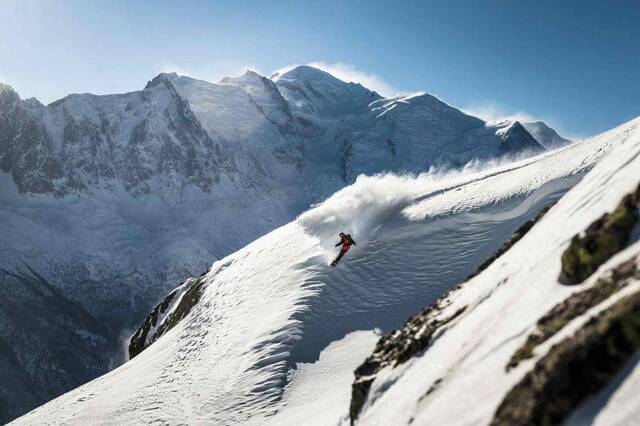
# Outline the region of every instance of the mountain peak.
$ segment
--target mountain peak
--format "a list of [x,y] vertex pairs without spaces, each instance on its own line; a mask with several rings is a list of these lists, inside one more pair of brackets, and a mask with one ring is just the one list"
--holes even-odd
[[358,84],[343,81],[320,69],[305,65],[301,65],[273,78],[275,83],[285,99],[297,109],[309,113],[314,113],[324,117],[337,117],[356,113],[358,111],[368,111],[368,105],[381,97],[377,94]]
[[233,77],[227,76],[220,80],[219,84],[230,84],[234,85],[242,83],[253,83],[262,81],[265,78],[253,70],[246,70],[242,75],[237,77]]
[[3,83],[0,82],[0,95],[5,94],[5,93],[8,94],[17,96],[17,92],[13,89],[13,87],[7,84]]
[[333,81],[348,84],[327,72],[317,68],[307,65],[300,65],[282,74],[278,78],[278,80],[290,80],[313,81],[325,80],[326,81]]
[[19,96],[12,86],[8,85],[9,84],[0,83],[0,102],[4,103],[8,102],[12,103],[20,100]]
[[253,70],[247,69],[241,77],[242,78],[249,78],[258,79],[262,78],[262,76]]
[[506,152],[518,152],[526,150],[540,151],[546,149],[543,145],[529,133],[525,127],[517,120],[506,120],[496,125],[499,129],[495,132],[503,140],[501,148]]
[[554,149],[571,143],[572,141],[561,136],[557,132],[542,121],[536,121],[534,122],[522,123],[523,127],[543,146],[548,149]]
[[145,89],[148,89],[157,86],[158,84],[165,83],[170,83],[172,79],[176,79],[178,76],[178,74],[174,72],[168,73],[164,73],[164,72],[159,74],[151,80],[146,84]]
[[14,91],[14,89],[10,85],[0,82],[0,93],[1,93],[5,91]]

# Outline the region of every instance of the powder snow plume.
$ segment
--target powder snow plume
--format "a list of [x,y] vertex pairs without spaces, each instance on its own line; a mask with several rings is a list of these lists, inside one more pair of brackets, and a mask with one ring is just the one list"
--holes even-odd
[[308,234],[317,237],[325,250],[331,250],[333,242],[339,232],[351,233],[356,240],[365,242],[374,237],[379,226],[386,218],[410,205],[416,199],[441,192],[481,178],[489,174],[497,173],[529,163],[532,160],[523,160],[515,163],[511,160],[494,160],[490,161],[474,161],[455,171],[434,168],[419,175],[400,175],[392,173],[377,174],[372,176],[360,175],[353,184],[335,193],[326,200],[298,217],[297,221]]

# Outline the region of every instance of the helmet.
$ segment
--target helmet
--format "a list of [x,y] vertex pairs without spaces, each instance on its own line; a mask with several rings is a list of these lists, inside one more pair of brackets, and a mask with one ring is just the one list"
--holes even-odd
[[345,233],[344,232],[340,232],[339,235],[340,236],[345,236]]

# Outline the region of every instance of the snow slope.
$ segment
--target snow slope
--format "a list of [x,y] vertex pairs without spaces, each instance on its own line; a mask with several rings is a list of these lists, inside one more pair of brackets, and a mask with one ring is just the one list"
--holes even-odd
[[[373,345],[376,333],[389,331],[469,274],[521,224],[574,186],[580,178],[604,157],[607,162],[593,170],[553,211],[560,221],[544,218],[546,228],[527,239],[536,245],[558,251],[568,238],[619,198],[619,191],[605,191],[607,183],[626,189],[631,183],[628,172],[640,153],[639,119],[602,135],[565,148],[521,161],[452,173],[411,176],[381,175],[361,178],[290,223],[275,230],[212,265],[202,297],[188,316],[140,355],[115,370],[35,410],[14,422],[19,425],[46,422],[57,424],[119,424],[166,423],[219,424],[252,423],[295,424],[304,418],[306,423],[331,424],[348,419],[349,392],[344,388],[354,369]],[[468,359],[459,346],[470,338],[472,359],[486,359],[487,368],[501,367],[492,357],[483,356],[536,318],[538,311],[572,290],[556,286],[548,293],[530,286],[530,278],[492,303],[480,304],[494,289],[498,271],[515,278],[524,261],[543,277],[551,275],[544,250],[534,250],[523,243],[508,253],[516,260],[506,266],[502,259],[476,278],[458,303],[476,300],[479,307],[468,314],[453,345],[437,342],[442,354],[439,363],[430,363],[425,356],[407,364],[406,368],[438,369],[434,377]],[[462,402],[459,390],[477,387],[486,369],[467,369],[465,374],[450,374],[460,383],[425,408],[414,404],[426,382],[392,371],[375,385],[376,400],[365,407],[362,422],[389,424],[423,414],[437,405],[436,415],[444,421],[448,401]],[[335,236],[340,229],[351,233],[358,243],[336,269],[326,266],[335,254]],[[514,379],[500,377],[484,408],[466,411],[460,422],[486,419],[500,388]],[[514,321],[500,323],[496,313],[513,316]],[[540,305],[533,310],[531,298],[520,297],[525,290]],[[518,312],[510,303],[528,306]],[[567,218],[575,208],[583,214]],[[328,392],[334,383],[338,393]]]
[[[592,316],[624,295],[640,289],[640,281],[633,282],[623,291],[575,319],[555,336],[535,350],[535,358],[523,362],[508,374],[504,369],[511,357],[522,344],[538,319],[581,287],[564,286],[558,283],[561,256],[571,238],[605,213],[614,210],[623,196],[637,188],[640,178],[640,119],[636,119],[594,139],[563,150],[558,156],[593,143],[593,153],[601,149],[599,142],[614,143],[615,147],[590,173],[553,207],[525,237],[485,271],[448,296],[452,303],[437,316],[444,319],[465,306],[465,312],[443,329],[426,351],[397,368],[387,368],[378,374],[357,424],[488,424],[506,394],[551,347],[569,336]],[[630,390],[637,392],[638,386],[631,375],[625,380],[619,380],[620,390],[599,416],[591,402],[590,419],[586,422],[606,425],[635,423],[638,403],[632,403],[623,411],[618,411],[620,400],[630,402]],[[629,247],[611,259],[589,278],[585,285],[590,285],[620,263],[640,254],[637,232]],[[421,215],[432,211],[434,204],[441,204],[442,200],[431,199],[410,208],[410,215]]]

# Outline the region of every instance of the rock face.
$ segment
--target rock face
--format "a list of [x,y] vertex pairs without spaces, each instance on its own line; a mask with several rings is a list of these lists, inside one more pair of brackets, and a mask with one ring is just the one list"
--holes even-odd
[[[32,279],[25,267],[42,278],[60,296],[38,298],[40,312],[56,312],[51,322],[40,322],[29,346],[13,333],[1,337],[15,355],[0,358],[0,369],[24,372],[34,378],[40,367],[31,361],[34,357],[46,361],[72,379],[41,386],[13,375],[9,387],[24,390],[36,399],[8,392],[6,406],[12,410],[5,420],[102,373],[124,360],[119,340],[136,328],[149,312],[178,283],[202,270],[213,260],[234,251],[268,231],[289,221],[309,206],[355,180],[358,175],[390,171],[420,173],[432,166],[458,167],[471,160],[493,158],[536,143],[529,135],[486,124],[427,94],[386,99],[360,85],[344,82],[312,67],[300,67],[272,80],[252,72],[214,84],[174,74],[159,74],[140,91],[114,95],[74,94],[45,106],[35,99],[22,100],[8,85],[0,85],[0,234],[0,268],[7,272],[0,277],[0,285],[17,289],[6,299],[5,324],[19,324],[26,314]],[[91,338],[56,333],[60,323],[73,324],[90,332]],[[66,346],[77,348],[67,353],[69,361],[60,366],[49,355],[54,347]],[[87,314],[78,318],[76,308]]]
[[129,357],[132,359],[185,318],[200,299],[205,281],[203,273],[198,279],[191,278],[187,280],[172,292],[159,304],[155,308],[147,317],[143,323],[130,339],[129,346]]
[[99,188],[113,188],[120,184],[128,191],[135,195],[157,192],[162,188],[181,189],[191,184],[206,192],[210,191],[212,186],[231,165],[231,159],[225,152],[220,138],[211,137],[202,127],[187,103],[178,94],[166,76],[161,75],[152,80],[143,91],[111,96],[71,95],[46,107],[33,100],[21,101],[11,89],[4,89],[0,95],[0,109],[2,113],[0,151],[2,170],[11,173],[19,192],[52,193],[59,197],[74,193],[93,191]]
[[[536,425],[561,424],[565,419],[588,395],[596,393],[614,376],[625,363],[640,347],[640,290],[622,298],[586,324],[571,337],[552,347],[548,353],[536,363],[535,367],[507,394],[497,410],[491,425]],[[638,280],[637,267],[638,259],[633,259],[634,264],[631,272]],[[624,265],[628,272],[616,275],[629,277],[629,265]]]
[[521,361],[532,358],[535,348],[549,339],[565,327],[568,323],[604,301],[625,287],[629,282],[629,278],[639,278],[636,259],[633,259],[622,264],[612,271],[608,276],[598,279],[594,285],[582,291],[573,294],[562,302],[558,304],[538,320],[536,328],[528,337],[525,343],[516,351],[507,365],[507,371],[518,366]]
[[511,153],[517,153],[522,151],[531,150],[535,152],[543,151],[544,149],[538,142],[525,128],[524,126],[517,121],[513,121],[508,123],[504,128],[498,131],[502,141],[501,148],[504,152]]
[[386,366],[396,367],[427,348],[433,337],[435,332],[464,312],[465,308],[461,308],[448,318],[437,318],[446,303],[446,296],[445,296],[415,316],[409,319],[403,327],[381,338],[377,344],[372,355],[366,359],[364,363],[357,368],[354,373],[356,378],[352,386],[352,396],[350,406],[350,416],[352,424],[356,419],[367,397],[369,390],[377,372]]
[[51,140],[42,121],[39,117],[44,107],[36,100],[21,101],[16,92],[8,86],[0,83],[0,170],[5,173],[10,173],[17,187],[20,192],[45,193],[54,191],[54,181],[63,177],[63,166],[54,155],[54,148]]
[[583,235],[575,235],[562,257],[562,269],[561,282],[572,285],[581,283],[593,273],[596,269],[624,247],[630,239],[633,230],[640,218],[640,184],[634,192],[627,195],[613,212],[605,214],[586,229]]

